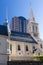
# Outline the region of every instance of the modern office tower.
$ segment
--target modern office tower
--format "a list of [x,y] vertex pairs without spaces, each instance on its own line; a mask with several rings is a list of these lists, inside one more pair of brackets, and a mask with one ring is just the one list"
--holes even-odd
[[17,32],[21,32],[26,33],[27,24],[27,20],[23,17],[22,16],[18,17],[13,17],[12,20],[12,30]]
[[12,30],[20,32],[19,31],[19,21],[18,17],[13,17],[12,20]]

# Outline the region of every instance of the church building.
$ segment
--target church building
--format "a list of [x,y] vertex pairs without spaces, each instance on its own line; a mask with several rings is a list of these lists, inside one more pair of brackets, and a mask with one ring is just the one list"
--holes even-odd
[[[17,61],[18,62],[18,61],[29,61],[30,60],[33,61],[34,59],[31,56],[33,55],[40,55],[40,54],[43,54],[43,44],[42,44],[42,41],[39,36],[38,23],[37,24],[33,14],[32,8],[30,8],[30,16],[29,19],[27,20],[24,17],[19,17],[20,21],[18,22],[18,25],[17,25],[15,27],[13,26],[13,28],[11,30],[9,26],[8,19],[6,19],[6,23],[8,24],[5,26],[5,25],[0,25],[0,65],[7,65],[8,60],[10,62],[10,61],[13,61],[16,62]],[[18,26],[18,25],[21,25],[21,27]],[[24,27],[22,27],[23,25]],[[13,21],[14,22],[14,20]],[[23,22],[24,21],[24,23]],[[28,22],[26,23],[26,22]],[[24,25],[24,24],[26,24]],[[17,22],[16,22],[17,23]],[[20,22],[21,22],[21,23]],[[15,25],[15,24],[14,25]],[[18,27],[18,28],[17,27]],[[15,28],[15,29],[14,29]]]

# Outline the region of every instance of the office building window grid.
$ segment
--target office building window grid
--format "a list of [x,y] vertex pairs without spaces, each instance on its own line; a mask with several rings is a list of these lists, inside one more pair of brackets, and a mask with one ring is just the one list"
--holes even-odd
[[26,32],[26,24],[27,20],[23,17],[15,17],[13,18],[12,19],[12,30],[19,32],[27,33]]

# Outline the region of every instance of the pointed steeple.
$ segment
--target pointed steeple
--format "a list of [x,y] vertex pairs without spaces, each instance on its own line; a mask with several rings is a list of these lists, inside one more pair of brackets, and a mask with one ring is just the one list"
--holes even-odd
[[7,24],[8,22],[8,11],[6,7],[6,19],[5,20]]
[[9,35],[11,33],[8,20],[8,12],[6,8],[6,17],[5,21],[7,26],[8,34]]
[[6,19],[5,20],[7,28],[8,34],[8,44],[6,45],[8,45],[7,49],[7,53],[10,54],[10,45],[9,40],[10,42],[10,36],[11,32],[8,20],[8,12],[6,8]]
[[30,22],[34,22],[35,20],[35,19],[32,8],[31,3],[30,4],[30,9],[29,20]]

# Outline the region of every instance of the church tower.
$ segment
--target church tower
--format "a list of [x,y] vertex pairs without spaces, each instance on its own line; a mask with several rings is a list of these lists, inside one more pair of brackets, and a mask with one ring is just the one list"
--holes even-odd
[[8,14],[6,9],[6,17],[5,21],[7,28],[8,33],[8,37],[7,42],[8,42],[7,47],[7,53],[10,54],[11,53],[10,49],[10,45],[9,40],[10,42],[10,36],[11,32],[8,20]]
[[27,26],[27,33],[29,33],[35,37],[37,38],[39,35],[38,24],[35,19],[33,12],[31,5],[30,6],[30,13]]
[[8,36],[10,36],[11,32],[8,20],[8,12],[6,8],[6,16],[5,23],[7,24],[5,24],[7,27],[8,32]]

